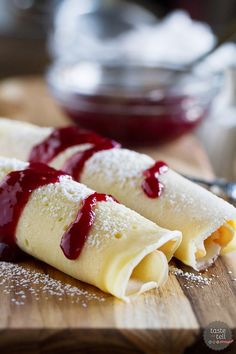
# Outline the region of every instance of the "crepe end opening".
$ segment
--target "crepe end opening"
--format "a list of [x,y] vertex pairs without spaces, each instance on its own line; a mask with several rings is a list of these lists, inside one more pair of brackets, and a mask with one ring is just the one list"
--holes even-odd
[[174,254],[178,248],[182,240],[182,235],[178,235],[178,237],[172,239],[167,242],[160,247],[159,248],[160,251],[164,253],[166,257],[168,262],[171,260],[174,255]]
[[196,246],[195,256],[196,262],[196,269],[201,270],[211,266],[218,256],[225,253],[230,252],[236,249],[236,230],[234,221],[228,221],[221,226],[208,237],[200,242]]
[[130,296],[143,292],[152,288],[157,287],[164,283],[167,278],[168,274],[168,263],[166,258],[164,254],[160,251],[157,250],[145,256],[137,266],[133,270],[130,278],[127,285],[125,295]]
[[[120,269],[116,275],[117,276],[111,274],[114,281],[112,285],[110,276],[109,286],[106,291],[111,293],[118,298],[126,302],[130,302],[130,300],[136,298],[140,294],[152,289],[156,288],[165,283],[168,277],[168,262],[164,253],[156,249],[152,249],[148,254],[143,252],[130,262],[124,264],[123,262],[122,270]],[[117,263],[115,267],[117,269]]]

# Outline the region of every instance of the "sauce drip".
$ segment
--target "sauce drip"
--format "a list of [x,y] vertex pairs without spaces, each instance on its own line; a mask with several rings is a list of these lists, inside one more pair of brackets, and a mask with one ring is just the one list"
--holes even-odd
[[[0,212],[0,261],[11,261],[16,260],[24,254],[17,246],[15,234],[19,219],[27,203],[32,192],[36,189],[47,184],[59,182],[60,176],[65,174],[41,163],[31,163],[25,170],[15,171],[9,173],[0,184]],[[65,256],[70,259],[76,259],[80,254],[95,219],[95,214],[93,209],[99,201],[116,201],[113,197],[95,192],[83,200],[83,204],[76,218],[62,237],[61,244],[61,248]]]
[[146,195],[150,198],[156,198],[160,197],[163,191],[164,187],[164,185],[159,181],[158,177],[168,171],[168,167],[166,163],[162,161],[156,161],[153,166],[143,172],[143,174],[145,177],[144,181],[142,183],[142,188]]
[[76,218],[72,223],[68,230],[64,234],[62,238],[60,246],[65,256],[69,259],[74,260],[78,258],[85,243],[89,233],[93,225],[95,219],[95,215],[94,208],[98,202],[107,201],[117,201],[113,197],[105,194],[95,192],[83,200],[83,204],[81,209],[80,209]]
[[120,147],[120,144],[112,140],[106,139],[104,142],[84,151],[78,152],[71,156],[65,163],[62,169],[63,171],[72,176],[75,180],[79,181],[84,166],[87,160],[93,156],[96,153],[100,151],[107,150]]
[[58,182],[61,175],[65,175],[62,171],[57,171],[52,168],[40,163],[31,163],[25,170],[15,171],[9,173],[0,183],[0,211],[1,209],[0,218],[0,261],[11,261],[18,258],[23,252],[20,251],[16,244],[15,235],[17,225],[24,208],[27,203],[32,192],[39,187],[52,183]]
[[37,162],[48,163],[61,152],[70,147],[81,144],[90,143],[95,145],[100,144],[106,139],[88,130],[81,129],[77,127],[73,126],[68,126],[70,127],[58,128],[53,130],[53,131],[47,138],[37,145],[33,147],[30,153],[29,160],[31,162]]

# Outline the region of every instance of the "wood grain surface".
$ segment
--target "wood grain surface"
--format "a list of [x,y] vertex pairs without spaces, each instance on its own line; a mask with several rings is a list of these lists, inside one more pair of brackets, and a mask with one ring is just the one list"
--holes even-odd
[[[75,280],[52,268],[40,262],[30,259],[21,265],[26,269],[35,270],[63,283],[78,287],[89,294],[95,294],[105,300],[88,299],[88,295],[81,296],[78,302],[74,301],[68,296],[46,296],[43,291],[37,293],[37,297],[33,295],[39,286],[33,282],[31,292],[26,291],[26,298],[23,305],[17,306],[12,300],[20,289],[19,285],[12,286],[9,278],[9,290],[4,292],[7,283],[2,285],[0,280],[0,353],[108,353],[144,353],[177,354],[214,353],[203,342],[202,331],[211,321],[224,321],[232,330],[235,339],[236,331],[236,280],[236,255],[232,254],[218,260],[215,265],[201,275],[215,279],[208,285],[200,286],[192,285],[183,277],[177,277],[171,273],[166,284],[161,288],[144,294],[130,304],[126,304],[88,285]],[[38,78],[20,78],[3,81],[0,85],[0,116],[33,122],[42,125],[51,125],[55,126],[68,124],[68,120],[59,110],[51,98],[42,79]],[[195,138],[191,134],[166,146],[150,148],[142,150],[157,158],[161,157],[166,160],[179,171],[208,178],[212,177],[212,171],[205,153]],[[235,341],[226,349],[226,353],[236,353]],[[193,270],[173,261],[171,264],[188,272]]]

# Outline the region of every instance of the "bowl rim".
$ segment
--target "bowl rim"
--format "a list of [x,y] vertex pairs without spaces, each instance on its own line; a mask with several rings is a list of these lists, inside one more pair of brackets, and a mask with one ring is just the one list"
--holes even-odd
[[[200,106],[208,106],[222,87],[222,75],[218,73],[210,74],[202,76],[195,74],[190,76],[200,83],[204,79],[206,85],[205,89],[191,94],[178,93],[173,87],[161,87],[157,89],[153,88],[144,92],[145,91],[134,91],[129,93],[128,95],[126,89],[122,95],[115,95],[113,90],[99,92],[88,90],[74,90],[73,87],[67,87],[61,83],[59,86],[58,79],[62,80],[60,77],[61,70],[69,68],[67,63],[54,62],[46,72],[46,82],[52,94],[62,106],[76,110],[81,106],[87,111],[95,108],[106,111],[120,111],[128,108],[135,111],[138,109],[142,111],[142,109],[149,110],[150,115],[153,107],[155,110],[155,115],[163,113],[163,109],[167,110],[167,106],[162,99],[169,98],[171,99],[181,97],[194,98],[194,105],[198,104]],[[173,110],[173,106],[178,107],[177,103],[172,106],[170,101],[167,101],[168,105]],[[81,64],[78,62],[70,65],[70,69],[74,65]],[[139,66],[137,67],[141,68],[144,66]],[[154,69],[158,67],[151,67]]]

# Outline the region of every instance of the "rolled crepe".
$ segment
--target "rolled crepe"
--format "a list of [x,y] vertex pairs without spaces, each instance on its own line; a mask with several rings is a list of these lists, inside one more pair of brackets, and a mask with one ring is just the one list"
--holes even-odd
[[164,174],[159,176],[159,181],[164,185],[164,190],[159,198],[148,198],[141,188],[143,178],[143,171],[151,167],[154,163],[153,159],[143,154],[124,149],[114,149],[97,153],[86,162],[81,178],[81,182],[101,192],[105,190],[107,193],[111,193],[124,204],[149,219],[161,226],[166,227],[171,230],[177,229],[181,231],[183,236],[181,244],[175,254],[178,259],[197,270],[204,269],[211,265],[220,253],[230,252],[236,249],[236,230],[235,226],[236,214],[236,210],[232,205],[201,187],[193,183],[170,169]]
[[[77,259],[71,260],[66,257],[60,247],[60,243],[63,235],[75,219],[84,199],[95,192],[81,184],[74,181],[68,176],[61,176],[59,182],[43,186],[33,191],[19,219],[16,230],[16,244],[25,252],[51,265],[65,273],[75,278],[93,285],[108,293],[126,301],[138,294],[161,285],[165,282],[168,274],[168,262],[164,253],[167,249],[167,258],[176,250],[181,240],[181,233],[177,231],[172,232],[159,227],[154,223],[146,219],[135,212],[114,201],[98,202],[94,208],[95,220],[82,249],[81,253]],[[0,158],[0,182],[10,172],[25,169],[29,164],[14,159]]]
[[[149,198],[143,191],[141,187],[144,178],[143,172],[154,164],[154,160],[148,156],[124,149],[113,149],[95,153],[86,163],[81,175],[81,182],[100,192],[111,194],[124,204],[162,227],[173,230],[177,229],[181,231],[183,235],[182,242],[175,255],[178,259],[197,270],[203,269],[211,265],[220,253],[230,252],[236,249],[236,209],[230,204],[199,186],[189,181],[170,169],[158,178],[165,188],[160,198]],[[52,132],[43,128],[27,125],[27,133],[23,133],[26,129],[25,123],[17,123],[21,138],[29,141],[26,149],[20,148],[21,158],[27,159],[32,147],[40,141],[39,136],[42,131],[41,141]],[[20,156],[17,152],[18,147],[9,148],[5,145],[14,144],[12,136],[16,124],[3,119],[0,123],[0,154],[4,151],[12,156]],[[87,149],[90,145],[85,144],[69,148],[57,155],[49,164],[56,168],[62,168],[68,158],[72,156],[75,152]],[[37,137],[34,145],[31,138],[27,139],[30,128]]]

